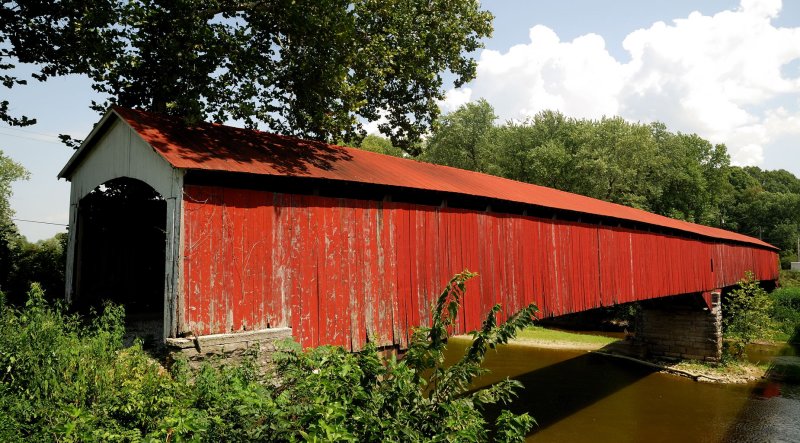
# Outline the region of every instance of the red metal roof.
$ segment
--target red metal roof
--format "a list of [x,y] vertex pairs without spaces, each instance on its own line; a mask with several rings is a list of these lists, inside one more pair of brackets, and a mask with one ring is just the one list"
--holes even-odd
[[113,107],[112,111],[130,125],[147,142],[174,167],[191,170],[228,171],[264,175],[318,178],[454,193],[503,200],[660,226],[712,238],[748,243],[772,249],[778,249],[758,239],[729,231],[673,219],[625,206],[553,189],[460,169],[389,156],[372,152],[217,124],[204,123],[188,128],[178,120],[142,111]]

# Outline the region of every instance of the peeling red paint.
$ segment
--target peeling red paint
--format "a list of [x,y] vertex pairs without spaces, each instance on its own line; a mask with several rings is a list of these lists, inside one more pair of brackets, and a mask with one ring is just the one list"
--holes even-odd
[[482,317],[495,303],[502,303],[506,314],[534,301],[546,315],[559,315],[603,306],[691,292],[704,292],[734,284],[750,269],[762,280],[777,279],[777,257],[775,251],[754,246],[693,239],[616,227],[471,210],[401,203],[274,193],[263,191],[186,185],[184,201],[184,299],[180,331],[201,334],[289,326],[303,346],[336,344],[359,349],[369,337],[381,345],[407,346],[410,328],[430,323],[430,307],[449,277],[466,268],[481,274],[470,282],[457,333],[480,328]]

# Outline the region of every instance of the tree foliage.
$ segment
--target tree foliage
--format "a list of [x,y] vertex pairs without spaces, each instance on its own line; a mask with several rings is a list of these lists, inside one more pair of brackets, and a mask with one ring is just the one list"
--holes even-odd
[[8,261],[6,266],[0,266],[5,272],[0,275],[0,288],[5,294],[9,303],[16,305],[20,305],[24,303],[27,291],[33,283],[38,283],[49,297],[54,300],[63,300],[65,285],[66,251],[68,237],[67,233],[59,233],[51,238],[32,243],[14,230],[9,237],[7,253]]
[[797,261],[797,241],[800,234],[800,180],[789,172],[784,170],[766,171],[756,167],[732,167],[730,177],[731,191],[724,206],[725,227],[760,238],[780,248],[781,259],[783,267],[788,268],[790,261]]
[[12,182],[28,179],[29,173],[24,167],[7,157],[0,150],[0,291],[4,291],[10,302],[23,303],[26,293],[32,282],[41,282],[45,289],[55,298],[59,293],[63,295],[64,282],[66,234],[59,234],[52,238],[35,243],[30,243],[19,232],[12,219],[14,214],[9,201],[12,194]]
[[16,247],[22,239],[15,225],[12,220],[13,212],[9,202],[12,192],[11,184],[15,181],[28,179],[29,175],[23,166],[15,162],[6,156],[0,150],[0,290],[6,289],[7,284],[14,268],[16,253]]
[[[268,2],[231,0],[179,0],[167,2],[148,0],[20,0],[4,2],[0,14],[0,45],[4,71],[13,69],[12,60],[39,65],[38,79],[69,73],[85,74],[92,80],[94,89],[108,96],[108,101],[92,105],[102,111],[111,103],[185,117],[188,122],[210,119],[217,121],[238,120],[252,127],[262,123],[276,132],[326,140],[356,140],[364,136],[363,121],[377,121],[381,113],[388,119],[378,127],[396,146],[413,151],[414,144],[439,114],[437,100],[443,99],[444,72],[450,72],[457,87],[474,78],[476,63],[468,54],[482,46],[481,39],[491,34],[491,13],[480,9],[478,0],[409,0],[405,1],[349,0],[281,0]],[[31,123],[24,118],[10,117],[5,107],[1,115],[5,121],[16,124]],[[7,75],[4,82],[8,88],[26,80]]]
[[[38,71],[32,74],[33,80],[44,81],[50,77],[72,73],[85,73],[94,65],[100,65],[110,62],[111,53],[104,48],[113,37],[114,2],[107,0],[23,0],[3,1],[0,9],[0,79],[4,87],[9,88],[27,84],[28,79],[19,77],[15,72],[16,63],[29,63],[37,65]],[[10,125],[25,126],[37,123],[34,117],[12,115],[9,111],[10,103],[4,99],[0,104],[0,120]]]
[[29,174],[25,168],[8,157],[0,150],[0,222],[10,222],[13,212],[10,206],[9,200],[11,196],[12,192],[11,184],[16,181],[29,179]]
[[397,157],[404,157],[404,151],[398,147],[394,146],[388,138],[373,134],[369,134],[359,142],[351,143],[345,143],[345,145],[352,145],[357,148],[364,150]]
[[423,160],[459,168],[482,172],[490,172],[492,151],[490,140],[494,122],[497,118],[491,105],[484,99],[471,103],[467,103],[457,110],[440,118],[424,152]]

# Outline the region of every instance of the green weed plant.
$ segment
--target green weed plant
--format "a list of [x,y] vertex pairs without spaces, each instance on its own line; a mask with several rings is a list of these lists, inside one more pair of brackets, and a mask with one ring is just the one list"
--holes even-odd
[[775,323],[771,316],[773,307],[773,300],[766,291],[762,288],[752,272],[748,271],[738,283],[738,287],[732,291],[723,301],[723,329],[726,340],[726,352],[739,359],[744,358],[746,345],[756,340],[767,338],[774,329]]
[[779,332],[793,340],[800,340],[800,287],[795,286],[793,287],[784,287],[774,290],[770,295],[773,302],[772,313],[772,317],[775,322]]
[[416,442],[522,442],[535,423],[529,415],[501,411],[494,423],[488,423],[483,414],[486,406],[510,401],[521,385],[509,379],[475,392],[470,390],[472,379],[487,371],[480,365],[486,353],[531,324],[537,307],[530,305],[498,325],[499,305],[492,308],[460,362],[445,367],[444,353],[465,293],[465,282],[476,275],[466,271],[455,276],[437,299],[430,326],[415,329],[405,358],[382,357],[373,344],[355,354],[331,345],[303,351],[296,343],[284,343],[274,359],[274,366],[266,375],[249,359],[237,364],[205,365],[197,372],[180,360],[168,371],[143,351],[140,344],[125,349],[122,345],[124,311],[120,306],[106,305],[88,321],[66,311],[63,305],[46,303],[40,285],[32,284],[25,307],[0,306],[0,441],[69,442],[208,442],[391,441]]

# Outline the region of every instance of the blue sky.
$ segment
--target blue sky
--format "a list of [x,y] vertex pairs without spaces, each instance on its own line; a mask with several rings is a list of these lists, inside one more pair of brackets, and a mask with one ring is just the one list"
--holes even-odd
[[[726,144],[735,162],[772,169],[785,168],[800,176],[800,29],[800,1],[753,0],[731,1],[720,0],[652,2],[621,0],[603,2],[593,1],[483,0],[482,5],[495,14],[495,33],[475,55],[479,61],[478,78],[459,90],[450,90],[442,108],[450,111],[462,103],[482,97],[491,102],[502,120],[523,119],[543,109],[557,109],[573,117],[599,118],[603,115],[620,115],[632,121],[664,121],[671,130],[694,132],[715,142]],[[100,117],[87,107],[97,97],[86,80],[75,76],[54,79],[4,92],[10,99],[13,113],[37,117],[39,124],[27,128],[10,128],[0,123],[0,150],[22,164],[31,172],[31,180],[14,184],[12,203],[17,218],[67,224],[69,184],[55,177],[73,151],[59,143],[55,135],[63,132],[82,139]],[[63,227],[18,222],[21,232],[32,241],[50,237]]]

